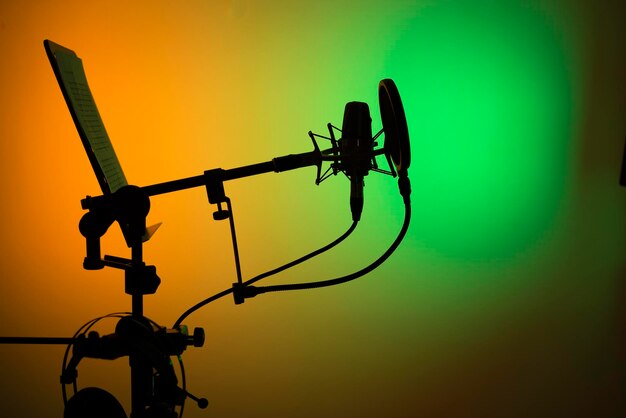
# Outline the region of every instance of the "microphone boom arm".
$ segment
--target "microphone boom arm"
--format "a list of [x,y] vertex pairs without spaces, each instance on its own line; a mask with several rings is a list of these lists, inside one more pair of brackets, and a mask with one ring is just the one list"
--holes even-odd
[[[218,169],[220,173],[219,178],[221,182],[272,172],[282,172],[310,166],[317,166],[321,165],[322,157],[322,153],[318,149],[313,151],[299,154],[292,154],[275,158],[270,161],[229,169]],[[204,174],[192,177],[141,187],[148,196],[152,196],[207,185]]]

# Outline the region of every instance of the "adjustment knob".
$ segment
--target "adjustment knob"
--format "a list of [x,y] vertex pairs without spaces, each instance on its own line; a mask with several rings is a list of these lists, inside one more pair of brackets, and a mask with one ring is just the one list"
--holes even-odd
[[187,337],[187,344],[189,345],[193,345],[194,347],[198,347],[198,348],[203,346],[205,341],[205,333],[203,328],[197,327],[194,330],[193,335]]
[[214,212],[213,213],[213,217],[216,221],[228,219],[230,214],[228,210],[218,210]]
[[222,202],[217,202],[217,211],[214,212],[213,215],[214,220],[224,220],[229,218],[230,214],[230,213],[227,209],[223,209],[222,206]]

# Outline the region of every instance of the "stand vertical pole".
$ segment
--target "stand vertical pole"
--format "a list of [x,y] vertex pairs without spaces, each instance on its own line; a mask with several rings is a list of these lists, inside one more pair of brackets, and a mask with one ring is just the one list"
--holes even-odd
[[[131,371],[131,413],[130,418],[140,418],[144,416],[146,408],[150,400],[152,384],[152,367],[142,354],[131,348],[129,356],[129,363]],[[143,322],[143,293],[140,285],[134,284],[133,286],[134,290],[131,295],[132,311],[132,317],[134,321]],[[131,258],[133,268],[141,269],[143,265],[142,243],[140,241],[131,247],[132,254]]]
[[[132,300],[132,313],[133,319],[140,321],[143,319],[143,292],[140,290],[141,286],[134,285],[134,290],[131,296]],[[131,264],[134,269],[140,269],[144,266],[143,258],[143,254],[142,243],[140,242],[132,246],[131,251]]]

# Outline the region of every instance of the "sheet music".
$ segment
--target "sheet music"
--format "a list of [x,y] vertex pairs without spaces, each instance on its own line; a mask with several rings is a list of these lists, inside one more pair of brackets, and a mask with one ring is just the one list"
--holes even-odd
[[81,59],[73,55],[58,50],[55,55],[65,89],[80,125],[85,135],[112,193],[128,184],[105,128],[87,82]]

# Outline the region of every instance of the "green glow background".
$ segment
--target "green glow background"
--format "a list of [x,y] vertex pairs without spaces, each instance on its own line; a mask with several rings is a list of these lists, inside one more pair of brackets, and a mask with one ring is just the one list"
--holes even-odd
[[[340,126],[344,104],[353,100],[369,102],[375,130],[380,128],[376,91],[379,79],[393,77],[403,98],[412,142],[413,223],[403,244],[387,263],[366,277],[348,285],[312,292],[263,295],[237,306],[224,299],[191,316],[185,323],[206,328],[207,346],[184,353],[190,391],[211,401],[205,412],[188,403],[185,417],[507,417],[616,417],[626,415],[624,281],[626,277],[626,190],[617,184],[626,130],[625,7],[590,1],[479,1],[297,2],[240,0],[216,2],[30,2],[0,5],[0,48],[5,51],[0,76],[0,175],[4,192],[0,220],[0,335],[70,336],[84,321],[109,312],[129,309],[119,271],[88,272],[82,271],[83,243],[76,227],[82,213],[77,201],[98,190],[40,43],[47,37],[73,49],[83,58],[91,87],[129,181],[142,185],[194,175],[215,167],[232,168],[310,149],[307,130],[324,133],[327,121]],[[337,176],[316,188],[313,169],[227,182],[226,189],[234,204],[244,277],[251,277],[326,244],[349,227],[348,182]],[[179,314],[202,298],[227,288],[235,278],[227,224],[213,221],[202,189],[153,198],[150,219],[165,224],[146,248],[146,261],[157,265],[163,284],[156,295],[146,297],[146,314],[169,327]],[[363,267],[388,247],[400,227],[403,211],[394,179],[370,173],[362,222],[352,237],[337,250],[271,280],[267,284],[337,277]],[[0,400],[10,417],[61,417],[62,407],[57,383],[63,350],[59,347],[3,347],[0,351],[3,379]],[[105,387],[128,406],[127,361],[83,361],[78,384]],[[125,255],[116,230],[103,243],[106,253]],[[98,331],[110,333],[114,324],[105,322]]]

